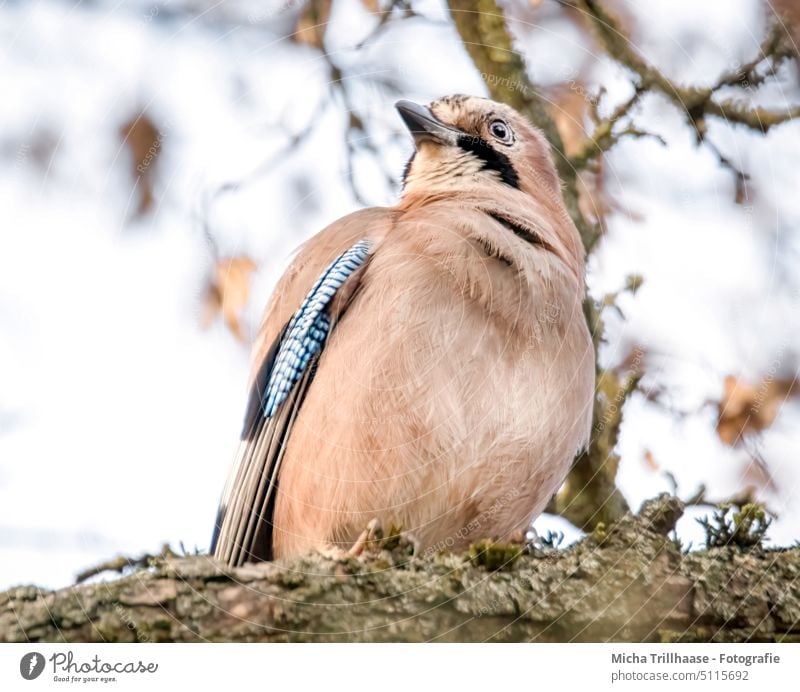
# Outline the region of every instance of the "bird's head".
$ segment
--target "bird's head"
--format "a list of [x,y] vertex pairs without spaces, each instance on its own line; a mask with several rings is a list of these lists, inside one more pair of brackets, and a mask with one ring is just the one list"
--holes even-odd
[[513,188],[538,198],[543,194],[561,199],[559,180],[551,159],[549,145],[541,133],[529,124],[525,118],[509,106],[479,97],[454,95],[441,98],[426,106],[403,100],[396,103],[396,107],[415,140],[416,150],[406,167],[404,178],[404,193],[432,194],[479,189],[484,192]]

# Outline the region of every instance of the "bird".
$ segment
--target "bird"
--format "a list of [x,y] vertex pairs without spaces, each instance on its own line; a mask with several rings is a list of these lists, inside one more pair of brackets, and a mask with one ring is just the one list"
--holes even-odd
[[405,168],[400,199],[395,206],[360,209],[336,221],[301,245],[274,289],[255,340],[244,426],[216,517],[210,554],[231,566],[354,547],[368,525],[399,526],[413,538],[414,551],[463,550],[479,539],[508,540],[528,528],[563,482],[575,458],[589,441],[595,385],[595,353],[582,308],[585,295],[584,248],[564,203],[561,185],[546,138],[514,108],[482,97],[455,94],[422,105],[402,99],[394,105],[413,139],[414,151]]

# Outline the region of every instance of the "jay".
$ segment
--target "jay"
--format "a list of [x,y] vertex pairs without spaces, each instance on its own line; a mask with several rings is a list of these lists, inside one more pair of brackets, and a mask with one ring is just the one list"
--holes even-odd
[[563,481],[577,452],[589,442],[595,379],[594,350],[581,308],[585,290],[583,246],[563,202],[560,184],[545,137],[511,107],[482,98],[454,94],[424,107],[404,100],[395,105],[415,141],[415,151],[405,168],[402,197],[395,207],[363,209],[338,220],[303,244],[271,296],[254,348],[254,364],[241,439],[219,508],[210,552],[232,566],[353,545],[369,522],[400,525],[414,536],[417,549],[463,549],[479,538],[507,539],[530,526]]

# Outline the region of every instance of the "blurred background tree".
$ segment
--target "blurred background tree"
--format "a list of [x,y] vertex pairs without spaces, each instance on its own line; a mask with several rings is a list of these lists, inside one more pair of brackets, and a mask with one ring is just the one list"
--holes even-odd
[[5,209],[0,263],[0,392],[0,550],[9,580],[63,584],[78,568],[118,550],[137,552],[166,540],[204,548],[242,414],[249,342],[267,297],[292,248],[330,221],[361,206],[393,203],[411,144],[391,104],[399,97],[425,101],[454,92],[483,93],[518,108],[546,133],[564,184],[564,196],[590,257],[586,317],[597,344],[599,378],[592,443],[568,478],[539,527],[565,530],[571,537],[617,520],[628,508],[661,490],[675,491],[696,508],[677,527],[686,542],[699,536],[692,523],[719,500],[764,501],[779,517],[770,529],[773,540],[786,544],[800,535],[798,360],[800,337],[800,261],[798,14],[792,2],[624,2],[620,0],[279,1],[70,3],[51,1],[0,5],[5,70],[0,73],[0,206]]

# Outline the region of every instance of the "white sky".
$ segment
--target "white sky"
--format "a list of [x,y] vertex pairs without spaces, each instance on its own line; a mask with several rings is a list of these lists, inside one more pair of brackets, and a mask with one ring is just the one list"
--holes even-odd
[[[326,86],[325,70],[316,53],[280,38],[291,26],[291,9],[269,14],[286,3],[228,3],[191,23],[145,2],[83,9],[56,1],[0,5],[0,393],[0,587],[23,582],[63,586],[83,567],[114,555],[156,551],[163,541],[205,549],[244,407],[248,352],[219,323],[206,332],[199,327],[203,287],[210,259],[199,228],[204,200],[220,183],[248,178],[291,133],[302,130]],[[608,158],[608,182],[619,209],[610,219],[611,233],[590,263],[590,288],[596,296],[620,288],[629,272],[645,275],[643,290],[622,300],[626,322],[610,316],[604,359],[611,363],[633,342],[651,348],[651,377],[667,386],[676,407],[692,410],[719,396],[726,373],[760,380],[783,348],[782,368],[800,343],[800,292],[795,269],[800,258],[800,123],[777,128],[764,138],[719,123],[710,128],[714,141],[753,176],[752,211],[734,205],[732,179],[707,149],[698,149],[674,108],[654,97],[637,110],[637,123],[666,137],[666,148],[651,140],[625,141]],[[332,220],[359,207],[344,181],[343,115],[328,108],[310,139],[266,174],[210,208],[212,230],[225,255],[246,251],[260,263],[247,316],[251,328],[294,246]],[[621,442],[620,485],[633,506],[669,485],[642,462],[645,449],[676,476],[685,496],[705,481],[718,496],[738,488],[746,455],[723,447],[713,432],[713,408],[680,421],[636,397],[628,407]],[[448,24],[417,21],[387,32],[375,47],[353,52],[370,23],[354,4],[335,15],[330,50],[355,74],[377,73],[399,80],[405,97],[426,100],[451,92],[483,93],[482,85]],[[645,53],[677,79],[708,83],[725,66],[754,54],[763,24],[754,1],[720,2],[650,2],[636,38]],[[800,538],[799,405],[789,404],[759,446],[780,489],[766,500],[781,514],[770,535],[781,544]],[[127,153],[119,148],[118,127],[145,106],[162,128],[164,154],[158,165],[157,208],[141,222],[125,218],[131,191]],[[520,44],[529,51],[533,74],[545,82],[556,65],[578,64],[589,55],[569,24],[555,22],[534,28],[517,27]],[[392,106],[394,95],[363,87],[359,104],[389,169],[398,174],[410,149]],[[363,156],[356,174],[364,196],[376,204],[391,203],[396,192],[381,185],[375,164]],[[594,72],[613,98],[625,96],[624,72],[604,61]],[[797,99],[797,76],[788,74],[763,97],[777,107]],[[29,146],[45,134],[57,144],[49,168],[39,168]],[[700,542],[691,516],[681,522],[681,536]],[[563,520],[544,518],[536,526],[566,528]],[[443,17],[438,3],[429,3],[428,16]]]

